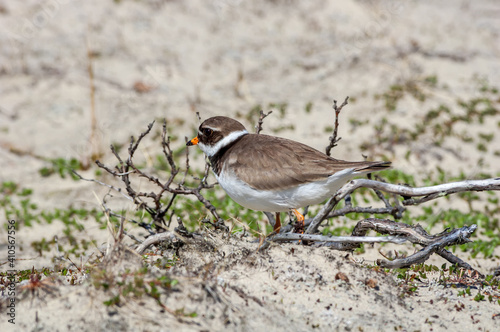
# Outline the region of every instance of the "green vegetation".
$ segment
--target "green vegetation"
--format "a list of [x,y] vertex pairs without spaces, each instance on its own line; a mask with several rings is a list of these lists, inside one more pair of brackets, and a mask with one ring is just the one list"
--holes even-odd
[[[127,271],[117,276],[103,269],[97,269],[92,272],[92,280],[93,284],[96,289],[101,289],[111,297],[102,303],[107,306],[120,306],[124,303],[126,303],[131,299],[139,299],[146,295],[153,298],[160,307],[164,307],[162,300],[162,296],[168,296],[178,284],[178,280],[172,279],[166,275],[162,275],[154,278],[146,266],[139,270],[134,272]],[[182,316],[196,317],[196,313],[186,313],[182,312],[177,313]]]
[[59,174],[61,178],[66,178],[66,176],[70,176],[74,180],[80,180],[72,171],[77,170],[83,169],[82,168],[80,161],[74,158],[68,159],[61,158],[52,159],[48,160],[51,165],[48,167],[44,167],[38,171],[44,177],[48,177],[54,174]]
[[[352,131],[373,130],[372,139],[361,144],[360,148],[372,158],[392,159],[403,150],[405,159],[420,158],[431,150],[460,159],[465,153],[459,146],[474,151],[475,163],[480,166],[484,163],[482,156],[488,153],[498,157],[500,150],[495,147],[496,131],[476,132],[466,130],[469,126],[493,121],[500,127],[499,91],[481,80],[476,96],[470,98],[444,102],[425,108],[435,89],[440,88],[437,76],[429,76],[422,79],[391,85],[388,90],[374,97],[385,106],[386,115],[374,122],[370,119],[349,119]],[[56,249],[64,259],[84,258],[90,250],[95,250],[98,244],[95,239],[82,235],[90,223],[104,229],[110,225],[117,230],[120,224],[119,215],[126,216],[125,231],[137,229],[138,225],[149,225],[153,232],[159,229],[143,205],[135,211],[114,211],[117,215],[107,216],[101,210],[72,207],[61,209],[42,210],[34,200],[32,190],[14,182],[7,181],[0,184],[0,204],[5,220],[16,220],[16,229],[57,223],[63,226],[60,237],[35,239],[30,245],[40,256]],[[498,192],[466,192],[448,196],[407,209],[398,220],[408,224],[418,223],[428,231],[458,228],[477,223],[478,229],[472,237],[473,242],[448,249],[462,251],[473,257],[495,258],[495,250],[500,244],[500,209]],[[146,263],[143,269],[117,276],[97,266],[103,257],[97,257],[81,271],[65,268],[17,271],[17,281],[30,280],[35,284],[45,277],[57,275],[67,276],[76,283],[78,273],[91,274],[93,285],[107,294],[106,306],[120,306],[129,298],[151,297],[163,308],[164,298],[179,285],[179,281],[166,275],[156,277],[148,268],[155,268],[166,272],[181,259],[175,254],[169,258],[160,258]],[[379,267],[369,267],[382,273],[392,273],[398,280],[404,296],[416,294],[420,286],[429,282],[430,274],[439,274],[439,284],[460,286],[456,293],[462,297],[470,297],[476,301],[500,301],[482,288],[489,287],[500,290],[499,280],[490,275],[479,285],[468,282],[463,270],[453,267],[419,264],[406,269],[384,270]],[[217,188],[202,190],[203,196],[216,208],[222,219],[232,221],[231,233],[236,234],[248,233],[256,238],[263,233],[270,233],[272,228],[269,224],[264,232],[259,226],[267,219],[263,213],[243,208]],[[165,215],[162,227],[172,229],[177,225],[173,216],[180,218],[187,229],[192,232],[211,226],[212,216],[201,202],[190,196],[164,193],[161,200],[163,207],[172,203],[172,209]],[[468,175],[461,170],[449,170],[438,166],[426,174],[413,174],[397,167],[378,173],[379,178],[389,183],[404,184],[413,187],[430,186],[448,182],[466,180]],[[351,233],[356,221],[370,217],[395,219],[391,215],[353,212],[341,217],[330,219],[322,230],[324,235],[346,235]],[[50,165],[41,169],[40,174],[45,177],[58,175],[62,178],[79,179],[71,170],[81,170],[80,162],[75,159],[56,158],[48,161]],[[410,128],[402,126],[396,114],[404,98],[412,98],[422,107],[416,126]],[[375,191],[361,188],[351,195],[352,206],[377,207],[383,206]],[[160,175],[170,171],[171,166],[162,154],[153,155],[148,166]],[[273,110],[282,120],[290,107],[287,102],[268,103],[265,111]],[[185,186],[194,186],[204,175],[201,170],[191,169],[185,179]],[[185,162],[185,144],[179,144],[172,154],[177,166]],[[256,123],[262,105],[257,105],[239,116]],[[275,128],[265,128],[274,133],[294,129],[293,125],[285,125]],[[180,308],[174,312],[178,316],[195,317],[196,313],[189,313]],[[478,172],[474,179],[490,178],[500,175]],[[314,103],[308,102],[303,109],[308,114],[314,111]],[[308,217],[316,215],[320,206],[309,207]],[[386,199],[401,203],[404,198],[385,195]],[[6,283],[6,273],[0,273],[0,285]],[[362,245],[355,253],[362,253],[367,249]],[[398,257],[407,256],[407,252],[397,252]],[[178,136],[171,136],[172,142],[179,142]],[[192,152],[195,157],[201,157],[201,151]],[[117,152],[125,144],[115,144]],[[347,203],[341,202],[337,209],[345,207]],[[332,132],[333,128],[326,125],[326,132]],[[426,144],[426,149],[414,148]],[[95,176],[103,177],[99,169]],[[160,136],[156,132],[154,140]]]
[[[356,120],[351,120],[352,129],[354,132],[360,128],[373,128],[373,134],[370,140],[362,143],[360,147],[363,151],[367,151],[372,157],[381,156],[387,157],[388,152],[394,152],[395,147],[401,146],[407,149],[406,159],[417,152],[421,154],[429,153],[432,149],[436,149],[443,154],[450,154],[460,157],[463,153],[459,146],[450,147],[447,143],[452,139],[458,139],[464,145],[471,145],[480,152],[488,152],[488,144],[495,138],[495,132],[482,132],[474,133],[467,130],[471,124],[484,124],[485,122],[498,120],[500,113],[498,102],[498,89],[489,86],[486,81],[476,80],[480,85],[475,96],[466,100],[458,98],[452,103],[447,100],[439,103],[427,110],[419,110],[413,114],[408,114],[404,116],[415,116],[418,120],[416,126],[410,128],[402,126],[401,118],[393,114],[398,110],[399,104],[403,98],[412,98],[421,103],[431,96],[437,85],[437,77],[428,77],[421,80],[414,80],[391,86],[388,91],[377,96],[376,99],[383,100],[388,113],[374,123],[369,122],[367,126],[359,124]],[[415,145],[422,145],[422,148],[415,149]]]
[[[66,255],[72,254],[78,257],[86,252],[90,247],[95,248],[96,245],[95,240],[87,239],[76,234],[85,231],[84,223],[88,220],[94,221],[105,227],[106,223],[106,219],[103,212],[93,209],[88,209],[69,207],[66,209],[40,210],[37,204],[32,201],[33,190],[27,188],[23,188],[18,184],[11,182],[5,182],[0,185],[0,205],[5,215],[5,220],[14,220],[17,231],[22,227],[33,227],[34,224],[51,224],[55,222],[60,222],[64,227],[62,231],[63,236],[59,237],[58,242],[55,238],[49,239],[43,237],[39,240],[32,241],[31,245],[41,256],[43,251],[51,251],[57,244],[59,250]],[[7,227],[7,223],[4,223],[4,227]]]

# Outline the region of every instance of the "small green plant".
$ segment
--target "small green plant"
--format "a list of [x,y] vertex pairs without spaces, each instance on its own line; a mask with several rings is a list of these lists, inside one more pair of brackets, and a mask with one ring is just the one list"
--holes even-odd
[[[359,147],[366,151],[373,157],[380,156],[384,157],[389,150],[394,154],[398,145],[406,149],[405,159],[409,159],[416,149],[418,154],[417,158],[421,159],[424,154],[437,150],[441,154],[446,154],[463,159],[463,151],[456,144],[447,144],[450,140],[457,139],[468,145],[474,146],[479,153],[484,153],[488,151],[488,143],[492,143],[496,135],[492,132],[479,132],[474,136],[467,128],[472,124],[480,125],[488,121],[497,121],[500,114],[500,109],[498,101],[498,89],[490,86],[483,80],[478,89],[478,95],[468,99],[457,99],[454,104],[446,101],[426,111],[418,111],[416,124],[412,126],[402,126],[399,118],[391,116],[383,116],[369,128],[373,133],[368,141],[363,142]],[[406,97],[422,102],[426,100],[429,94],[428,90],[436,87],[438,81],[435,76],[430,76],[421,80],[408,81],[401,84],[393,84],[388,91],[376,96],[375,100],[384,100],[386,110],[390,113],[394,112],[399,106],[399,102]],[[365,127],[354,118],[351,122],[352,132]],[[425,143],[425,148],[418,146]]]
[[397,107],[399,102],[405,95],[409,94],[414,98],[422,102],[426,100],[427,96],[425,89],[429,87],[435,87],[437,84],[437,76],[430,76],[420,80],[408,80],[400,84],[394,84],[389,87],[389,90],[381,94],[376,95],[374,99],[381,99],[384,101],[386,109],[389,111],[394,111]]
[[[29,227],[32,226],[33,222],[38,222],[39,218],[37,214],[38,206],[31,201],[32,190],[27,188],[22,188],[17,184],[13,182],[3,182],[0,187],[0,205],[4,210],[6,220],[14,220],[16,221],[15,225],[17,230],[22,224]],[[6,227],[8,223],[4,223],[4,227]]]
[[54,174],[58,174],[62,178],[66,178],[66,176],[70,176],[74,180],[79,180],[79,178],[71,171],[76,170],[80,170],[82,167],[80,161],[74,158],[67,159],[61,158],[56,158],[54,159],[49,159],[50,166],[41,168],[39,171],[40,175],[44,177],[48,177]]
[[305,111],[308,115],[310,113],[313,107],[313,103],[312,102],[308,102],[305,106]]
[[159,268],[168,269],[176,265],[179,260],[179,256],[178,258],[177,255],[174,254],[172,258],[162,257],[164,258],[159,258],[152,264],[155,266]]
[[485,300],[485,296],[482,294],[480,293],[482,292],[478,292],[476,296],[475,295],[474,300],[478,302],[483,301]]
[[157,277],[152,277],[151,273],[146,266],[134,272],[126,272],[119,275],[115,275],[105,270],[98,269],[92,272],[92,276],[93,284],[96,289],[101,289],[105,292],[112,292],[111,297],[102,303],[107,306],[120,306],[123,300],[128,301],[128,298],[139,299],[146,295],[154,299],[157,304],[163,307],[161,299],[162,295],[168,295],[178,283],[177,279],[173,279],[168,276],[164,275]]
[[460,296],[465,297],[466,295],[471,296],[470,287],[468,287],[464,290],[462,290],[458,291],[457,295]]
[[415,273],[409,269],[407,268],[403,268],[405,269],[395,269],[393,273],[396,273],[397,278],[401,281],[399,285],[403,291],[402,296],[407,295],[412,295],[416,294],[418,290],[418,286],[417,281],[420,281],[419,276],[419,274]]
[[120,306],[120,296],[118,295],[116,295],[114,296],[108,300],[104,301],[103,304],[107,306]]

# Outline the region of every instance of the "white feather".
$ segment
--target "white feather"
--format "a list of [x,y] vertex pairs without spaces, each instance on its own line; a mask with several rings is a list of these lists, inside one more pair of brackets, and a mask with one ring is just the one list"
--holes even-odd
[[235,176],[235,174],[226,168],[222,171],[220,176],[216,176],[219,183],[229,196],[240,205],[253,210],[273,212],[283,212],[292,209],[320,203],[332,196],[346,183],[361,173],[355,172],[353,168],[343,170],[328,177],[326,180],[313,182],[282,190],[256,190]]
[[203,152],[209,157],[213,156],[222,148],[233,142],[240,137],[249,133],[248,132],[247,130],[240,130],[242,131],[238,131],[232,132],[214,145],[213,146],[202,144],[204,143],[199,142],[198,145]]

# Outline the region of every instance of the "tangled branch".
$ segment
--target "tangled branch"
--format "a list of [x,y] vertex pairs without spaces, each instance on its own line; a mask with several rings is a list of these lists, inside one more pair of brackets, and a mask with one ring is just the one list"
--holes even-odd
[[[450,231],[445,231],[439,234],[433,235],[428,234],[419,224],[413,226],[385,219],[368,218],[364,220],[359,221],[352,232],[352,236],[327,236],[311,234],[281,233],[268,238],[266,242],[261,248],[267,248],[270,242],[308,241],[313,242],[320,246],[328,246],[338,250],[352,250],[358,247],[360,243],[392,243],[401,244],[407,241],[424,247],[422,250],[410,256],[390,261],[386,260],[377,260],[377,264],[383,267],[392,268],[398,268],[407,267],[413,264],[421,263],[428,259],[431,254],[435,252],[452,263],[464,268],[473,269],[470,265],[459,259],[443,247],[470,242],[469,237],[477,230],[477,225],[465,226],[461,228]],[[381,237],[365,236],[369,230],[373,230],[381,234],[389,234],[389,236]]]
[[[186,149],[185,160],[185,167],[183,173],[175,161],[170,139],[167,133],[166,121],[163,122],[161,137],[162,152],[169,166],[169,177],[163,181],[137,166],[134,161],[135,154],[141,142],[151,131],[154,124],[154,120],[136,140],[132,136],[128,149],[128,156],[124,160],[113,146],[110,147],[112,153],[119,162],[113,169],[96,159],[97,166],[116,178],[122,181],[125,191],[118,187],[93,179],[86,179],[74,172],[80,179],[97,183],[118,192],[136,205],[138,209],[143,209],[151,216],[154,229],[148,224],[131,219],[127,219],[146,229],[151,234],[166,232],[168,226],[165,220],[170,220],[174,212],[173,205],[175,198],[179,195],[193,195],[210,211],[215,220],[214,226],[226,229],[224,222],[213,205],[200,192],[205,189],[213,188],[214,184],[208,184],[207,179],[210,166],[206,165],[203,178],[197,179],[198,185],[190,188],[186,184],[186,179],[190,170],[188,149]],[[135,190],[131,180],[132,176],[146,179],[157,187],[157,191],[144,192]],[[108,209],[103,199],[103,207],[108,214],[114,216],[121,216]],[[182,178],[177,184],[174,180],[182,173]],[[168,193],[170,196],[167,204],[165,199]],[[171,217],[166,217],[169,212]]]
[[[470,242],[469,238],[477,228],[476,224],[431,235],[418,225],[413,226],[387,219],[370,218],[359,221],[350,236],[327,236],[318,234],[323,222],[327,219],[352,213],[390,215],[397,219],[401,219],[407,206],[419,204],[460,192],[500,190],[500,178],[481,180],[468,180],[426,187],[414,188],[407,185],[398,185],[369,179],[355,179],[343,186],[320,210],[316,215],[305,221],[306,230],[304,234],[294,233],[294,227],[290,224],[282,227],[280,234],[271,234],[261,243],[260,250],[267,248],[271,243],[292,242],[317,246],[327,246],[339,250],[353,250],[363,243],[389,242],[398,244],[408,242],[421,246],[421,250],[407,257],[376,261],[380,266],[389,268],[404,267],[425,261],[434,253],[463,268],[472,269],[471,266],[448,251],[444,247]],[[152,221],[152,225],[128,219],[147,230],[150,236],[138,246],[137,252],[142,253],[150,246],[163,241],[185,243],[194,233],[189,233],[178,218],[179,227],[174,231],[169,230],[170,222],[174,213],[174,201],[178,195],[193,195],[209,210],[215,219],[215,223],[207,222],[220,229],[228,230],[216,209],[202,194],[203,189],[213,188],[214,184],[207,184],[209,165],[205,165],[202,179],[195,178],[195,185],[186,185],[186,180],[190,171],[188,148],[185,154],[185,166],[182,170],[176,163],[165,121],[161,133],[161,148],[169,168],[168,178],[163,181],[134,164],[134,156],[142,140],[151,132],[154,122],[148,125],[147,130],[139,135],[138,139],[131,138],[126,159],[122,158],[112,145],[111,150],[119,164],[112,169],[97,160],[96,165],[122,182],[125,189],[93,179],[86,179],[77,174],[83,180],[95,182],[119,193],[150,214]],[[353,206],[350,195],[358,188],[367,188],[372,189],[385,206],[380,208]],[[338,137],[339,117],[342,108],[348,104],[348,96],[339,107],[334,100],[335,122],[333,134],[329,139],[330,142],[326,149],[328,156],[341,138]],[[157,187],[157,192],[135,191],[131,179],[132,176],[146,179]],[[263,121],[271,112],[266,114],[261,110],[256,129],[257,134],[261,132]],[[111,211],[103,199],[103,206],[109,215],[126,218]],[[366,236],[369,229],[385,236]],[[272,213],[265,213],[271,223],[275,222]],[[334,210],[342,199],[345,203],[343,208]],[[389,194],[388,199],[384,193]]]

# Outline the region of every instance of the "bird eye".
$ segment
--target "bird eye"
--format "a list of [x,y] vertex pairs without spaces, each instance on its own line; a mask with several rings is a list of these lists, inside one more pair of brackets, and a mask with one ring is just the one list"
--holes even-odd
[[210,136],[213,132],[213,130],[209,128],[203,128],[202,131],[203,135]]

